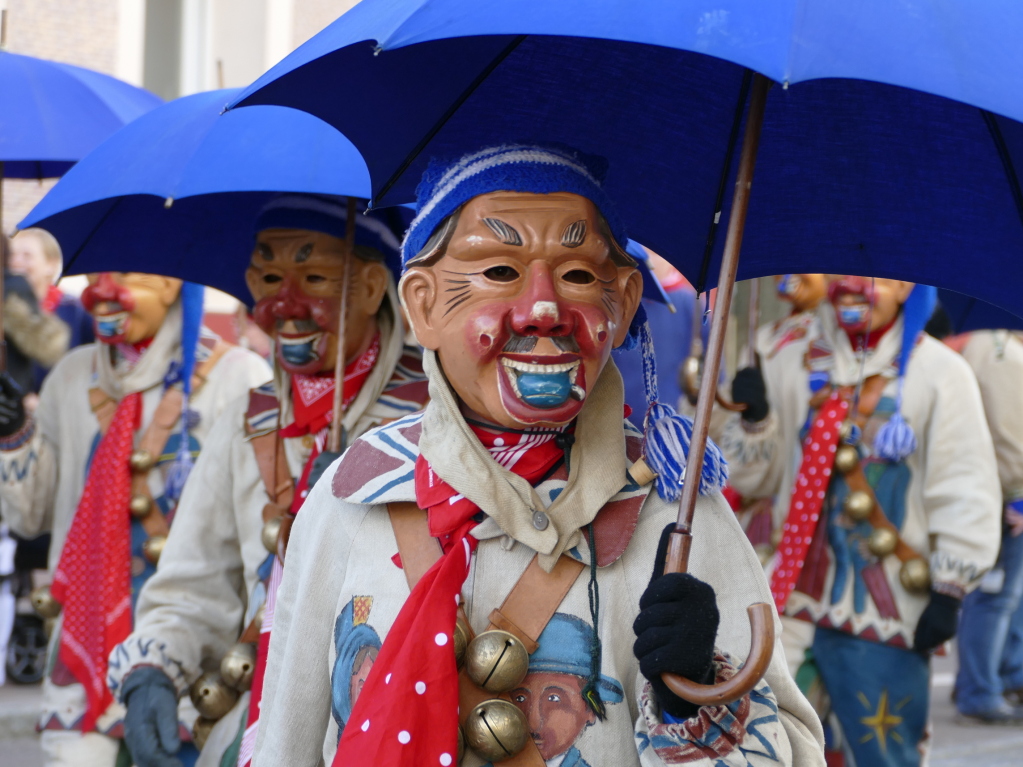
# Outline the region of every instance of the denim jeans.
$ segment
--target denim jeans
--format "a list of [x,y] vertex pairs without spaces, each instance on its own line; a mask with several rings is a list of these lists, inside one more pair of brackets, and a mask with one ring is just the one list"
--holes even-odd
[[[960,712],[968,715],[995,712],[1007,706],[1002,696],[1003,690],[1023,687],[1023,617],[1020,606],[1023,595],[1023,535],[1012,537],[1005,528],[996,570],[1000,570],[1005,574],[1000,590],[989,594],[983,584],[964,599],[958,638],[959,670],[956,681],[956,703]],[[1003,681],[1002,670],[1007,674]]]

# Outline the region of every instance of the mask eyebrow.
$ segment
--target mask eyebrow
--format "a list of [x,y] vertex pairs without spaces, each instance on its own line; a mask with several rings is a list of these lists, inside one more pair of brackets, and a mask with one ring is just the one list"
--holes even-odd
[[268,261],[273,260],[274,256],[272,248],[265,243],[259,242],[256,246],[256,250],[263,259]]
[[502,220],[494,218],[486,217],[481,219],[504,244],[515,246],[521,246],[523,242],[521,237],[517,230]]
[[300,248],[296,254],[295,259],[295,263],[302,263],[308,260],[312,253],[314,247],[312,243],[307,243]]
[[587,231],[587,225],[585,220],[578,220],[568,226],[562,234],[561,243],[564,247],[571,248],[576,248],[582,245],[585,239]]

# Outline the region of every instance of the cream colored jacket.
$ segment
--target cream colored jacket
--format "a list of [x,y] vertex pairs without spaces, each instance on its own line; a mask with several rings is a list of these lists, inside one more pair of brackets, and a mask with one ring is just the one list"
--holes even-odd
[[[461,418],[455,397],[429,351],[425,360],[432,400],[424,412],[365,434],[332,469],[334,482],[317,484],[294,527],[271,640],[254,765],[258,767],[287,764],[299,767],[330,764],[351,709],[352,656],[384,638],[409,593],[404,573],[391,560],[397,549],[385,503],[414,500],[413,468],[420,451],[439,475],[490,515],[472,533],[480,540],[462,593],[473,630],[480,631],[536,553],[542,566],[550,567],[562,551],[589,562],[590,550],[579,529],[595,520],[600,608],[598,631],[603,645],[601,680],[608,717],[565,736],[571,747],[559,754],[542,754],[552,765],[570,753],[593,765],[660,765],[677,762],[697,765],[824,765],[819,721],[792,681],[778,648],[767,676],[749,698],[728,707],[708,707],[683,724],[664,724],[633,654],[632,625],[650,576],[660,533],[676,514],[676,506],[630,480],[625,470],[638,455],[642,436],[621,421],[623,395],[620,375],[610,362],[578,419],[569,465],[535,488],[495,463]],[[718,494],[698,499],[690,573],[714,586],[721,614],[717,648],[738,662],[747,655],[750,637],[745,609],[750,602],[771,601],[761,567],[727,504]],[[558,609],[562,624],[592,629],[585,578],[578,579]],[[542,531],[533,526],[531,508],[544,508],[551,523]],[[481,760],[467,754],[462,764],[477,766]]]

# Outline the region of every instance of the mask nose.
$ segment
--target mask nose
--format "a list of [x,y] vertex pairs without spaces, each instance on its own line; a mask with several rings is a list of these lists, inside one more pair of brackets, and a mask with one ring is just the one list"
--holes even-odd
[[574,329],[574,321],[570,315],[560,304],[549,265],[541,261],[533,261],[528,268],[526,288],[517,301],[511,315],[511,328],[517,335],[551,337],[570,335]]
[[310,307],[302,298],[301,291],[293,278],[289,275],[284,278],[280,289],[273,299],[271,305],[272,312],[277,319],[310,319]]

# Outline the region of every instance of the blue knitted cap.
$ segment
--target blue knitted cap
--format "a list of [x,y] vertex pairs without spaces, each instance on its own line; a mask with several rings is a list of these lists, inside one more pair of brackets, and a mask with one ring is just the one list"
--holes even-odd
[[462,205],[477,196],[496,191],[523,192],[546,194],[561,192],[578,194],[592,201],[606,220],[613,236],[624,247],[627,237],[623,226],[602,187],[608,164],[602,157],[583,154],[569,148],[531,145],[502,145],[466,155],[454,163],[431,162],[417,190],[417,213],[402,243],[402,263],[404,268],[420,252],[439,225]]
[[[275,198],[263,208],[256,220],[255,232],[271,229],[301,229],[319,232],[341,239],[345,239],[347,224],[347,198],[294,194],[289,194]],[[396,260],[401,251],[399,239],[387,224],[382,221],[377,213],[360,213],[356,218],[355,244],[374,248],[383,254],[387,261]]]

